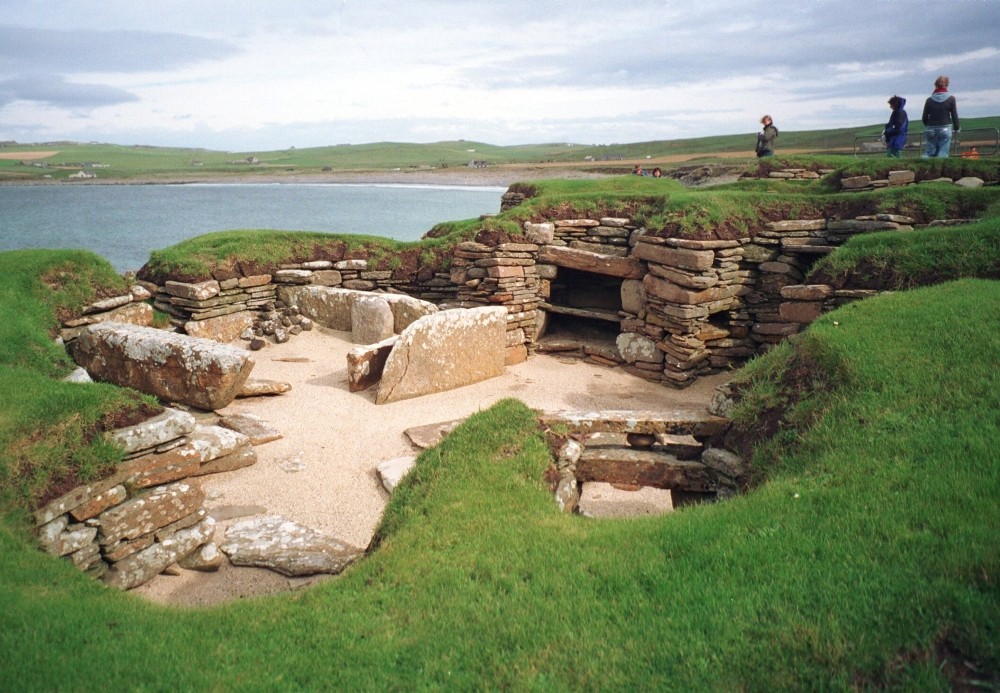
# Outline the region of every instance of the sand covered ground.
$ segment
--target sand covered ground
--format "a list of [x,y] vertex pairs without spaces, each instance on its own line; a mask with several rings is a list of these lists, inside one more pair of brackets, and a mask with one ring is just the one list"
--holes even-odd
[[[283,438],[257,447],[258,463],[245,469],[202,478],[208,507],[219,520],[218,540],[232,522],[254,515],[278,514],[362,548],[369,544],[389,497],[377,479],[376,468],[382,461],[418,453],[403,432],[408,428],[463,418],[506,397],[515,397],[541,410],[648,409],[706,406],[715,387],[727,379],[727,375],[704,378],[688,389],[680,391],[644,381],[617,370],[558,356],[533,355],[525,362],[507,368],[503,376],[447,392],[384,405],[374,405],[374,390],[353,394],[347,389],[346,354],[351,347],[350,334],[320,328],[255,353],[254,378],[290,382],[293,390],[281,396],[238,399],[219,414],[244,413],[254,415],[281,432]],[[288,578],[267,570],[226,566],[216,574],[185,571],[162,575],[133,591],[156,602],[195,606],[298,588],[323,578]]]

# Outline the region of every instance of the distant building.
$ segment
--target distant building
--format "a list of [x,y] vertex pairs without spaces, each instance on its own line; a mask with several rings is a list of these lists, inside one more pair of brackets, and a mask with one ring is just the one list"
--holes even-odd
[[86,179],[97,178],[96,174],[91,173],[81,170],[69,175],[68,178],[73,179]]

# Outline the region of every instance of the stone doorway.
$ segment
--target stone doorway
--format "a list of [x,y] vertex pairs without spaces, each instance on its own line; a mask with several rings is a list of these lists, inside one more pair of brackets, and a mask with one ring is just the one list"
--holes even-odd
[[551,281],[548,300],[541,304],[541,309],[546,313],[537,337],[540,342],[547,336],[551,339],[574,339],[590,342],[601,342],[613,344],[620,331],[622,303],[621,292],[622,282],[621,278],[569,268],[559,267],[556,275]]

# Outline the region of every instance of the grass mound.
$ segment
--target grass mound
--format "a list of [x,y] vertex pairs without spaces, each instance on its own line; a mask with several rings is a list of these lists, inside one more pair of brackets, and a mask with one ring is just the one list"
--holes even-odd
[[154,400],[110,385],[82,386],[57,380],[74,367],[66,352],[53,339],[58,324],[56,314],[77,313],[91,301],[126,290],[123,280],[106,261],[88,252],[31,250],[0,253],[0,392],[4,393],[0,414],[0,514],[23,519],[32,508],[79,484],[98,477],[121,460],[121,452],[103,442],[98,434],[134,411],[158,407]]

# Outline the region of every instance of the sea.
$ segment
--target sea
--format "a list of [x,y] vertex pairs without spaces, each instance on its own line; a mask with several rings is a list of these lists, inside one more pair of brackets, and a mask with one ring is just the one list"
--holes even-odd
[[148,261],[151,252],[209,232],[240,229],[264,229],[374,235],[402,241],[415,241],[439,222],[469,219],[498,212],[504,187],[391,184],[359,184],[225,183],[219,184],[67,185],[0,185],[0,251],[31,248],[88,249],[107,259],[119,273],[138,269]]

